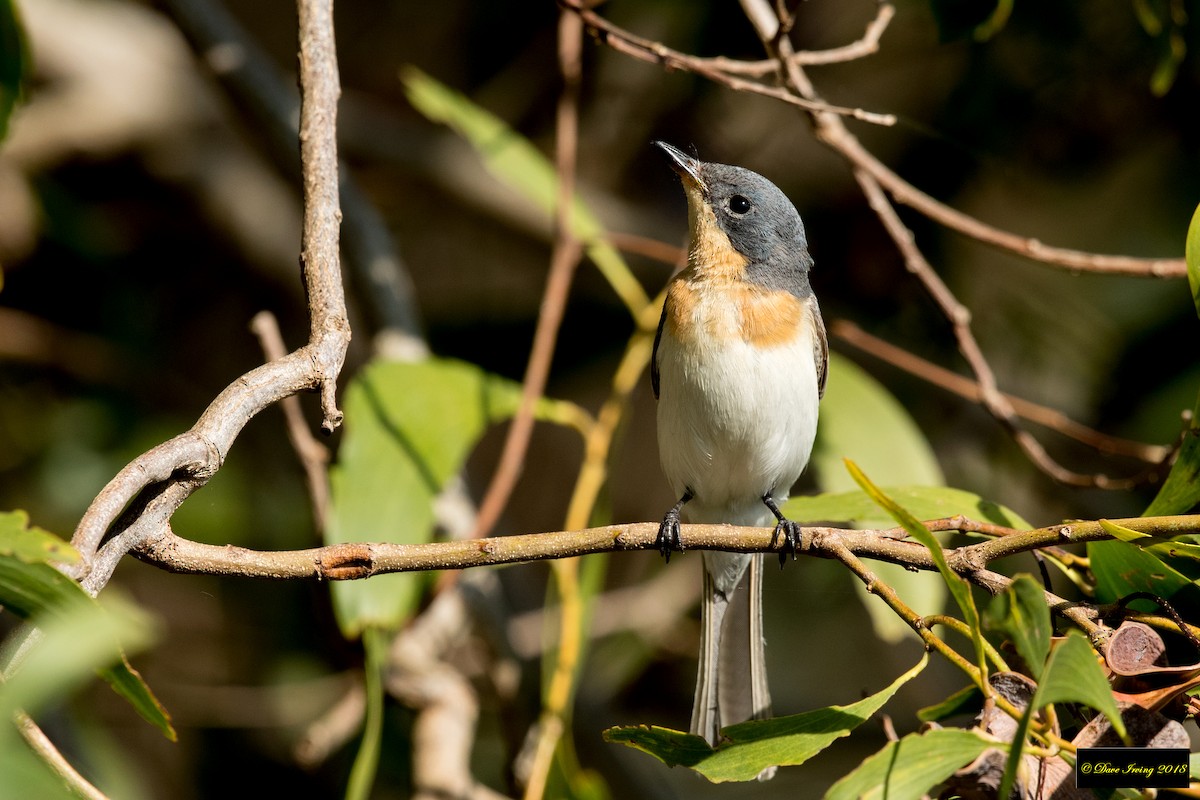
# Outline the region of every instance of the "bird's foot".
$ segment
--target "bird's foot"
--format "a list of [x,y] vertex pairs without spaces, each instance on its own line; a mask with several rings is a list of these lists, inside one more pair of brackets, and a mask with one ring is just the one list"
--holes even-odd
[[660,525],[656,540],[656,545],[665,562],[669,563],[672,551],[677,550],[681,552],[685,549],[682,541],[680,525],[681,525],[680,514],[682,507],[693,498],[693,494],[689,488],[679,500],[665,515]]
[[780,569],[785,565],[788,553],[795,561],[798,549],[803,549],[802,529],[799,523],[785,518],[769,491],[761,498],[763,502],[775,516],[778,522],[772,534],[771,547],[776,547],[781,536],[783,540],[783,545],[779,552]]

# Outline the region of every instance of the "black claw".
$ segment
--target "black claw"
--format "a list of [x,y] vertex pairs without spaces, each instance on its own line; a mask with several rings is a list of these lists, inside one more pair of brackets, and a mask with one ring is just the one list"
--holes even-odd
[[772,535],[771,546],[775,547],[781,535],[784,540],[784,545],[779,552],[779,561],[781,569],[785,566],[789,552],[794,562],[796,559],[797,551],[802,542],[802,533],[800,525],[794,521],[786,519],[780,519]]
[[680,499],[665,515],[660,525],[656,540],[656,545],[665,562],[669,564],[670,556],[673,550],[677,550],[681,552],[685,549],[681,538],[680,519],[680,512],[683,506],[695,496],[689,488]]
[[672,551],[677,549],[682,552],[684,548],[681,538],[680,521],[678,511],[672,508],[665,516],[660,525],[656,541],[656,545],[665,562],[669,563]]
[[780,537],[783,536],[783,546],[779,552],[779,559],[781,570],[784,566],[789,552],[795,562],[798,549],[802,549],[802,527],[796,522],[785,518],[769,492],[761,498],[763,502],[775,516],[778,522],[772,534],[771,547],[776,547]]

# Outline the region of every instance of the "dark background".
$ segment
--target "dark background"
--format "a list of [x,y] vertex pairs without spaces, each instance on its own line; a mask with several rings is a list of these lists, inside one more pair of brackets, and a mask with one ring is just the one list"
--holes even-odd
[[[300,210],[295,179],[276,165],[296,155],[273,151],[198,62],[161,8],[143,3],[31,0],[23,5],[35,67],[27,99],[0,154],[0,509],[26,508],[36,524],[68,537],[92,497],[131,457],[187,428],[222,387],[263,359],[247,323],[263,308],[278,315],[290,346],[302,344],[308,330],[297,264]],[[1102,253],[1178,257],[1199,192],[1195,25],[1176,29],[1187,52],[1161,97],[1151,87],[1172,29],[1155,34],[1139,24],[1134,3],[1016,3],[1012,19],[989,41],[974,41],[972,5],[903,2],[875,57],[810,71],[827,101],[899,115],[896,128],[852,127],[887,164],[923,190],[993,225],[1052,244]],[[494,112],[549,154],[554,140],[557,10],[553,3],[408,3],[343,0],[335,7],[342,83],[341,154],[393,233],[411,277],[431,349],[521,379],[549,259],[549,224],[490,178],[466,145],[407,105],[398,73],[413,64]],[[360,657],[333,625],[326,585],[171,576],[134,562],[122,566],[115,584],[165,619],[165,639],[138,663],[182,730],[180,744],[167,745],[102,687],[62,713],[61,730],[86,763],[115,769],[133,782],[121,796],[176,797],[340,794],[352,752],[345,749],[310,773],[295,767],[288,750],[303,725],[337,697]],[[625,57],[586,42],[578,156],[580,188],[608,228],[682,245],[686,229],[684,197],[650,140],[661,138],[711,159],[763,172],[792,198],[805,221],[817,266],[812,278],[827,320],[845,319],[929,359],[965,373],[946,321],[907,271],[841,159],[816,142],[798,110]],[[1075,275],[993,250],[901,210],[936,269],[973,313],[974,330],[1005,391],[1049,405],[1107,432],[1164,445],[1174,439],[1200,385],[1194,310],[1185,281]],[[892,648],[875,641],[848,575],[834,565],[801,563],[767,582],[773,684],[780,713],[853,700],[884,685],[919,657],[915,639]],[[831,346],[864,366],[903,402],[933,446],[949,482],[1015,509],[1032,523],[1138,514],[1157,487],[1118,492],[1062,488],[1036,470],[985,412],[836,341]],[[692,796],[710,788],[700,780],[599,740],[603,727],[635,721],[685,727],[691,699],[696,623],[684,619],[673,643],[606,641],[585,670],[574,733],[583,763],[601,771],[615,795]],[[249,424],[219,475],[175,516],[175,530],[188,538],[260,548],[301,548],[316,542],[301,472],[274,409]],[[597,408],[633,324],[603,279],[585,263],[573,287],[547,393]],[[735,2],[613,1],[600,10],[611,21],[688,53],[758,59],[762,50]],[[582,451],[574,435],[540,427],[499,534],[559,529]],[[658,470],[648,378],[638,393],[615,459],[607,500],[613,521],[658,519],[672,500]],[[504,790],[506,764],[536,709],[536,660],[529,661],[521,708],[486,706],[477,749],[478,777]],[[802,2],[793,39],[802,50],[838,46],[861,36],[873,2]],[[881,744],[872,722],[833,756],[746,790],[757,796],[809,796]],[[285,74],[295,70],[294,4],[265,0],[230,8]],[[405,796],[407,711],[391,708],[378,797]],[[913,726],[912,709],[944,697],[962,681],[938,663],[890,709],[903,733]],[[1131,475],[1139,465],[1105,457],[1035,428],[1055,457],[1078,471]],[[362,285],[348,283],[355,334],[345,377],[371,355],[379,321]],[[539,608],[547,568],[535,564],[502,571],[514,611]],[[608,573],[614,588],[656,575],[662,564],[645,553],[613,556]],[[504,431],[493,430],[473,457],[466,476],[475,493],[487,484]],[[647,650],[637,673],[605,674],[604,647]],[[663,285],[669,265],[629,256],[650,295]],[[698,559],[683,558],[670,569],[698,570]]]

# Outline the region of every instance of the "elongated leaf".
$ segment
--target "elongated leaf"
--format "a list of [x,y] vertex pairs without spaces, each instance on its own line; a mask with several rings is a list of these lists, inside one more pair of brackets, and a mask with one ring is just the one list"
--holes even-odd
[[1200,544],[1196,543],[1190,535],[1178,537],[1161,537],[1136,531],[1106,520],[1101,520],[1100,524],[1108,533],[1118,540],[1131,544],[1148,553],[1152,554],[1161,561],[1193,581],[1200,579]]
[[1188,280],[1194,303],[1198,316],[1200,316],[1200,205],[1198,205],[1190,222],[1185,245],[1185,255],[1187,267]]
[[27,513],[20,510],[9,512],[0,512],[0,555],[9,555],[26,562],[52,562],[68,564],[77,563],[80,557],[77,551],[68,543],[55,535],[35,526],[30,526]]
[[[0,555],[0,605],[25,619],[36,617],[40,621],[48,619],[69,618],[96,610],[97,603],[73,581],[55,569],[43,563],[27,563],[12,556]],[[110,658],[106,663],[111,665],[99,670],[99,675],[145,719],[173,741],[177,738],[169,715],[140,675],[130,664],[121,646],[129,644],[116,638],[109,638]]]
[[[1108,541],[1090,542],[1087,546],[1090,568],[1096,580],[1096,599],[1102,602],[1111,602],[1137,592],[1147,592],[1171,600],[1178,608],[1197,605],[1200,601],[1200,591],[1189,577],[1165,562],[1149,549],[1137,546],[1137,542],[1143,541],[1143,535],[1106,521],[1100,521],[1107,532],[1119,539],[1124,537],[1129,541]],[[1154,607],[1149,601],[1137,600],[1134,607],[1151,611]]]
[[[938,487],[945,481],[930,444],[908,412],[883,385],[850,360],[831,352],[818,432],[810,464],[824,497],[857,488],[842,466],[844,458],[852,459],[878,482],[888,485]],[[879,563],[878,575],[923,614],[943,611],[946,595],[945,585],[925,574],[911,572],[898,565]],[[915,635],[910,627],[869,593],[861,583],[855,581],[854,588],[871,619],[876,635],[892,644]],[[887,516],[863,494],[855,492],[861,499],[862,514],[852,522],[866,528],[886,525]],[[813,517],[786,512],[791,519],[816,521],[853,520],[842,516]],[[812,502],[810,498],[797,498],[798,503]]]
[[[969,491],[941,486],[891,485],[882,489],[886,494],[920,520],[942,519],[959,515],[1020,530],[1028,530],[1031,526],[1011,509],[984,499]],[[857,490],[791,498],[783,509],[788,517],[804,523],[832,522],[849,524],[859,528],[879,528],[893,524],[892,518],[864,491]]]
[[[470,99],[442,84],[414,67],[406,67],[401,74],[410,103],[429,119],[449,126],[466,139],[479,154],[487,168],[495,177],[542,210],[551,220],[558,197],[558,181],[554,165],[526,139],[492,114],[473,103]],[[578,196],[573,201],[571,220],[574,235],[585,244],[587,254],[636,318],[644,311],[649,299],[617,249],[606,241],[604,228]]]
[[1110,686],[1096,654],[1084,635],[1073,629],[1050,653],[1042,679],[1039,683],[1032,705],[1039,708],[1055,703],[1079,703],[1099,711],[1108,719],[1114,730],[1123,740],[1127,738],[1126,728]]
[[37,641],[20,663],[5,679],[4,691],[0,693],[0,712],[7,721],[19,709],[34,714],[49,703],[59,700],[104,667],[111,667],[124,661],[123,651],[113,644],[119,640],[132,650],[144,649],[154,639],[154,626],[146,614],[131,604],[114,597],[106,597],[103,606],[94,602],[72,604],[69,610],[58,609],[37,615],[34,620],[41,632]]
[[881,708],[900,687],[920,673],[928,663],[928,653],[918,663],[883,690],[856,703],[819,709],[795,715],[741,723],[722,730],[725,739],[714,750],[702,737],[656,726],[635,726],[611,728],[603,733],[605,741],[622,743],[652,755],[670,766],[683,765],[695,770],[713,782],[753,780],[766,767],[802,764],[838,739],[846,736]]
[[954,598],[962,613],[970,632],[976,655],[976,662],[986,675],[986,665],[979,614],[974,602],[969,584],[948,567],[941,545],[925,525],[871,482],[869,478],[851,461],[847,460],[846,467],[855,480],[871,498],[885,510],[916,540],[927,547],[950,593]]
[[[1144,511],[1144,516],[1157,516],[1187,513],[1200,502],[1200,396],[1193,410],[1189,428],[1184,437],[1175,461],[1165,481],[1149,507]],[[1189,263],[1189,277],[1192,269]]]
[[[433,501],[452,475],[456,473],[487,424],[512,414],[518,404],[519,387],[488,375],[467,363],[432,359],[420,362],[377,362],[369,365],[349,383],[345,393],[345,433],[337,464],[330,470],[331,504],[325,539],[331,543],[365,541],[412,543],[429,541],[434,529]],[[339,622],[346,636],[357,636],[367,627],[396,628],[407,618],[417,600],[421,578],[417,575],[391,574],[360,581],[333,583],[332,592]]]
[[1011,641],[1035,680],[1040,679],[1043,666],[1049,652],[1052,630],[1050,611],[1041,585],[1028,575],[1019,575],[1004,591],[994,597],[985,613],[985,622],[990,629],[1000,632]]
[[997,796],[1007,797],[1014,784],[1027,733],[1034,713],[1045,706],[1057,703],[1078,703],[1097,710],[1108,719],[1115,733],[1128,745],[1129,741],[1125,724],[1097,655],[1083,634],[1073,629],[1049,654],[1041,680],[1025,713],[1020,721],[1012,742]]
[[977,711],[982,704],[983,696],[978,687],[972,684],[961,689],[939,703],[919,709],[916,717],[923,722],[936,722],[969,711]]
[[866,759],[860,766],[833,785],[825,795],[826,800],[917,800],[962,767],[970,763],[987,749],[997,747],[997,742],[974,730],[941,729],[919,734],[911,734],[888,744],[880,751]]

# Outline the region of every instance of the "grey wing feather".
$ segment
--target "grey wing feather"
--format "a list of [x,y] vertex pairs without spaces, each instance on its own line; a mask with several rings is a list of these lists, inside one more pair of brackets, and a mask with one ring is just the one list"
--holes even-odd
[[807,298],[809,306],[809,313],[814,330],[814,361],[816,368],[819,397],[823,398],[826,384],[828,361],[828,343],[826,330],[815,295],[811,295]]

